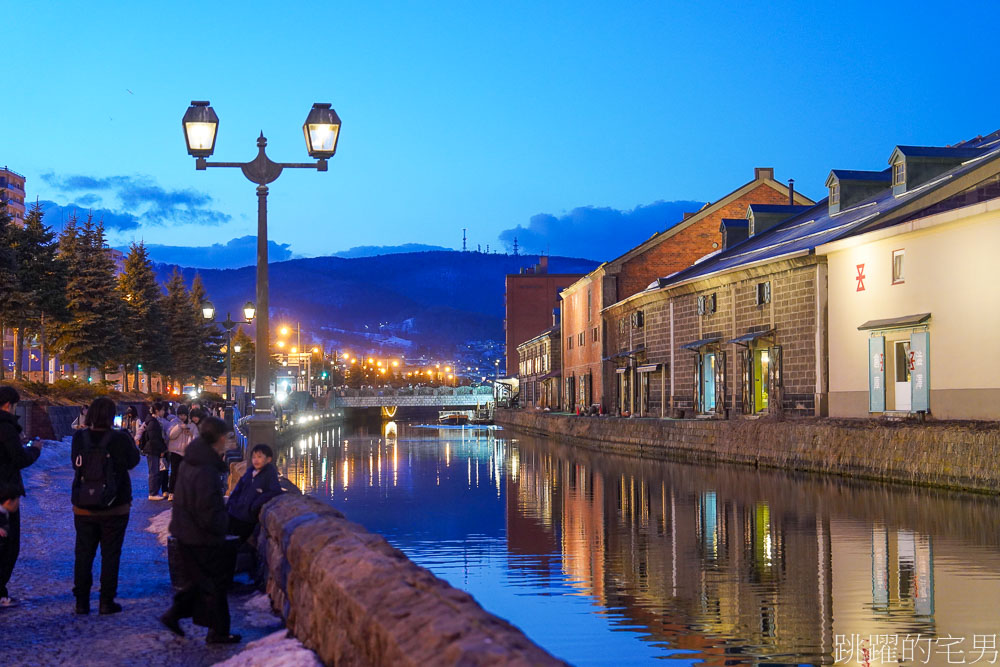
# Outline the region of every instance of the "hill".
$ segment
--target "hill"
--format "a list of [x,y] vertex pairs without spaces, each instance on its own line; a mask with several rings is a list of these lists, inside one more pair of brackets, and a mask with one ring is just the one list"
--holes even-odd
[[[430,251],[354,258],[326,257],[296,259],[269,264],[271,313],[272,322],[301,323],[302,327],[329,345],[377,348],[443,350],[470,340],[503,340],[505,276],[537,263],[538,255],[520,256],[451,251]],[[228,311],[235,317],[247,300],[255,300],[255,267],[222,270],[179,267],[188,284],[196,272],[200,274],[221,318]],[[586,259],[550,257],[551,273],[587,273],[599,263]],[[156,265],[159,279],[166,281],[175,266]]]

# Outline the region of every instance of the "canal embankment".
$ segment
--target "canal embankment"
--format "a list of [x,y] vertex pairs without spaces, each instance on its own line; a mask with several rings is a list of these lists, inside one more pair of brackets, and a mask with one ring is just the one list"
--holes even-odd
[[649,419],[606,417],[583,417],[523,410],[496,410],[496,423],[512,430],[558,438],[567,443],[597,451],[653,459],[703,463],[720,462],[844,476],[854,478],[937,487],[992,494],[1000,493],[1000,425],[995,423],[965,422],[915,423],[868,420],[798,419],[777,420]]
[[556,665],[563,664],[530,641],[518,628],[484,610],[470,595],[457,589],[416,564],[382,538],[347,520],[342,514],[324,502],[305,496],[286,494],[269,502],[262,510],[258,550],[266,564],[266,588],[275,606],[282,614],[290,631],[326,664],[382,664],[405,665],[443,664],[466,665]]

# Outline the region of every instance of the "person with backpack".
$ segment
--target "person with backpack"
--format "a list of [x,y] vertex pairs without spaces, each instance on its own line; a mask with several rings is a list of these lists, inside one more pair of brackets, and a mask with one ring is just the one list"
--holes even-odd
[[165,432],[162,423],[165,407],[161,401],[153,402],[151,413],[144,423],[139,436],[139,447],[142,454],[146,456],[148,468],[148,500],[164,500],[163,492],[167,492],[166,459],[168,450]]
[[129,470],[137,466],[140,460],[139,453],[128,434],[113,427],[116,409],[113,400],[101,396],[92,402],[87,415],[87,428],[76,432],[71,442],[71,462],[75,473],[71,493],[76,534],[74,578],[74,592],[77,614],[88,614],[90,610],[90,597],[93,580],[93,563],[99,545],[102,551],[99,614],[113,614],[123,610],[116,600],[121,552],[130,512],[132,492]]
[[207,416],[199,426],[200,435],[188,446],[179,470],[169,530],[177,542],[179,560],[186,584],[175,594],[171,608],[159,618],[160,622],[173,633],[183,637],[184,632],[179,623],[181,619],[193,617],[196,623],[210,628],[205,642],[212,644],[228,644],[241,642],[241,636],[231,633],[227,591],[233,572],[226,541],[228,521],[222,477],[229,469],[222,457],[231,431],[222,420]]
[[[10,496],[19,498],[25,494],[21,470],[33,464],[38,458],[41,452],[41,441],[36,438],[29,447],[25,447],[21,434],[22,429],[14,412],[14,406],[20,401],[20,394],[11,386],[0,386],[0,490]],[[19,554],[20,544],[20,509],[8,510],[6,533],[7,537],[0,546],[0,608],[12,607],[19,603],[17,599],[10,596],[7,587]]]

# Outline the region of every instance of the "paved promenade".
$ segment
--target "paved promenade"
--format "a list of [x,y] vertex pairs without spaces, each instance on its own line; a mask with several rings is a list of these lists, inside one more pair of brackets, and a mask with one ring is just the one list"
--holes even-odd
[[122,556],[118,599],[125,611],[104,617],[97,613],[100,552],[95,562],[95,585],[90,616],[75,616],[72,583],[75,538],[69,494],[72,477],[68,443],[47,443],[38,462],[23,472],[28,496],[22,499],[22,551],[9,587],[12,595],[22,600],[20,607],[0,610],[0,664],[9,667],[24,665],[170,665],[212,665],[239,653],[248,642],[280,630],[281,620],[262,609],[267,603],[253,591],[230,595],[234,631],[243,635],[244,643],[233,646],[208,646],[203,642],[206,630],[182,621],[188,637],[178,639],[160,626],[156,618],[168,607],[172,596],[165,549],[147,528],[152,518],[168,509],[170,503],[148,501],[145,459],[132,472],[134,499]]

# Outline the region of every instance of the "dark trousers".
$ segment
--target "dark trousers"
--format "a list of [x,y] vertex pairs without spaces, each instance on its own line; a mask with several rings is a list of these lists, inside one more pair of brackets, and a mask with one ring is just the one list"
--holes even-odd
[[148,493],[150,496],[161,495],[161,490],[166,492],[167,486],[167,480],[166,471],[160,471],[160,463],[161,459],[155,455],[147,455],[148,475],[148,485],[149,489]]
[[124,538],[129,518],[129,514],[92,516],[74,515],[76,534],[74,580],[74,595],[79,599],[89,598],[93,581],[93,563],[99,545],[101,550],[101,582],[100,597],[102,601],[113,601],[117,593],[120,560]]
[[20,542],[20,511],[9,513],[9,525],[7,529],[8,535],[5,540],[0,541],[0,598],[8,596],[7,585],[10,579],[19,554]]
[[183,460],[183,455],[172,452],[168,453],[169,469],[169,480],[168,489],[169,493],[173,493],[174,491],[180,465]]
[[216,635],[225,636],[229,634],[231,622],[227,596],[227,590],[232,577],[232,560],[226,556],[226,545],[200,546],[178,543],[178,553],[186,585],[174,595],[173,604],[166,614],[173,619],[193,618],[195,623],[208,628]]

